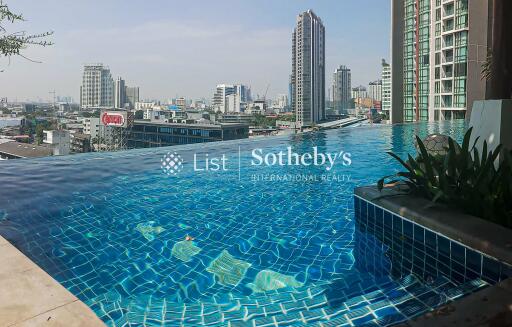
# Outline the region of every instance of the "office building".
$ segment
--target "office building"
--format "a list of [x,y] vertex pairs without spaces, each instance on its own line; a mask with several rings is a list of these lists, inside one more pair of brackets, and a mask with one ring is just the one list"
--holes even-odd
[[481,66],[486,61],[488,45],[490,44],[489,32],[489,19],[492,15],[491,1],[487,0],[392,0],[392,92],[391,119],[393,123],[416,121],[433,121],[465,118],[466,111],[475,99],[484,99],[486,92],[486,81],[481,79]]
[[140,120],[135,120],[133,126],[127,135],[127,144],[128,148],[142,148],[166,146],[185,144],[201,143],[217,141],[221,141],[248,138],[249,132],[249,125],[245,124],[191,124],[158,122],[151,122]]
[[224,84],[220,84],[218,85],[217,86],[216,91],[213,98],[213,102],[212,103],[215,111],[219,111],[223,113],[227,113],[226,97],[229,95],[234,94],[236,93],[235,86],[233,85]]
[[238,84],[234,86],[235,88],[235,93],[239,95],[240,97],[240,101],[243,102],[247,102],[245,103],[252,101],[251,89],[247,86],[242,84]]
[[336,69],[333,75],[333,86],[332,86],[334,109],[337,114],[344,113],[351,107],[351,70],[342,64],[340,67]]
[[381,74],[382,82],[382,110],[387,119],[389,119],[390,112],[391,108],[391,67],[383,58],[382,63],[382,76]]
[[300,14],[297,18],[296,26],[292,35],[292,79],[291,83],[295,93],[292,100],[296,117],[297,124],[300,128],[311,126],[325,119],[325,29],[321,20],[311,9]]
[[114,107],[120,109],[125,107],[126,99],[126,87],[125,82],[122,78],[118,77],[115,82],[114,104]]
[[128,87],[127,85],[125,93],[126,97],[126,102],[128,105],[129,109],[133,109],[135,108],[135,104],[140,101],[139,94],[139,87]]
[[110,108],[114,106],[114,83],[109,68],[101,64],[88,64],[84,66],[82,82],[80,90],[80,102],[81,108],[85,109],[89,108],[110,107]]

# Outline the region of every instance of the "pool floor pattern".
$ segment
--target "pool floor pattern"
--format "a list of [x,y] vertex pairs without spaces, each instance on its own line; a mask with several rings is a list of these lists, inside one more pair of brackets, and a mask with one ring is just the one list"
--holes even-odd
[[428,282],[424,282],[412,274],[396,280],[389,277],[375,278],[369,274],[351,273],[340,279],[333,280],[327,283],[318,283],[299,288],[289,288],[246,296],[227,296],[214,298],[196,303],[177,303],[149,296],[130,301],[113,292],[86,302],[108,325],[125,327],[132,326],[262,326],[389,326],[405,321],[465,295],[487,286],[486,282],[479,279],[456,285],[445,277],[441,276]]

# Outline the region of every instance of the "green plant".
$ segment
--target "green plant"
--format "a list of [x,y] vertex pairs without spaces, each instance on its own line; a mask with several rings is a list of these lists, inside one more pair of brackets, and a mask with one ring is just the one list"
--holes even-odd
[[377,184],[380,191],[386,183],[402,183],[406,185],[409,193],[426,198],[434,202],[443,203],[469,214],[512,228],[512,152],[502,151],[501,145],[494,150],[488,151],[487,142],[483,143],[482,153],[475,147],[478,137],[470,148],[470,140],[472,129],[470,128],[465,135],[461,146],[450,137],[448,144],[447,153],[443,155],[435,155],[428,153],[421,139],[416,136],[418,151],[416,159],[409,155],[406,162],[392,152],[387,152],[398,161],[406,170],[380,179]]

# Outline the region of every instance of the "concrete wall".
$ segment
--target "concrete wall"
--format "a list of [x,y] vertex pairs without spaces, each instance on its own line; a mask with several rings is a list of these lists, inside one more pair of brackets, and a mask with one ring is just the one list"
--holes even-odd
[[468,47],[468,60],[467,93],[467,109],[466,118],[469,120],[474,100],[485,100],[487,95],[486,88],[488,83],[481,76],[482,66],[485,62],[488,54],[488,49],[491,45],[491,32],[492,14],[491,1],[487,0],[468,0],[469,12],[469,24]]
[[391,49],[392,89],[391,93],[392,93],[390,117],[391,123],[399,123],[403,122],[403,40],[404,24],[403,20],[404,14],[404,0],[392,0],[391,12],[392,16],[391,41]]

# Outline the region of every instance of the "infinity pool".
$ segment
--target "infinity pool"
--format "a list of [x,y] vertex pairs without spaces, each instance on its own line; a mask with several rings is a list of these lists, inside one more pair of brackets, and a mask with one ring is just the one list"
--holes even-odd
[[[449,291],[460,286],[446,279],[423,280],[413,273],[393,278],[386,272],[365,271],[357,262],[383,258],[378,250],[358,259],[356,255],[353,190],[355,186],[374,184],[380,177],[394,172],[399,167],[385,152],[390,150],[401,155],[414,152],[414,136],[440,132],[460,139],[464,131],[463,122],[455,121],[442,124],[409,124],[393,126],[364,126],[300,135],[128,151],[116,153],[98,153],[28,160],[18,160],[0,163],[0,233],[37,264],[84,302],[109,326],[177,326],[181,325],[248,326],[322,325],[327,326],[390,325],[420,314],[452,299]],[[290,151],[299,155],[313,152],[314,146],[319,153],[350,153],[350,164],[337,161],[329,171],[325,165],[253,165],[252,151],[259,148],[263,154]],[[423,301],[427,305],[417,308],[400,306],[397,294],[414,296],[411,286],[424,287],[439,287],[441,296]],[[170,155],[181,160],[168,166]],[[224,171],[219,164],[224,156]],[[484,285],[477,281],[472,285],[479,287]]]

